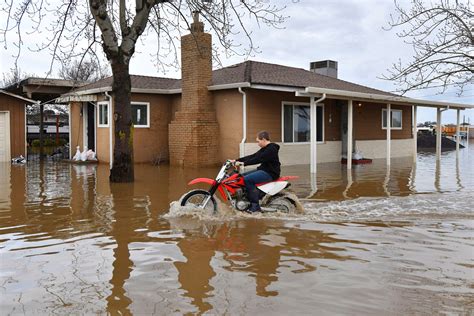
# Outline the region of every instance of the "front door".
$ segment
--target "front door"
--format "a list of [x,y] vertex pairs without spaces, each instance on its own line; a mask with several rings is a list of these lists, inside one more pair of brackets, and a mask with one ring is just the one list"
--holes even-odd
[[87,126],[88,142],[87,140],[88,149],[95,151],[95,107],[93,104],[89,103],[86,105],[88,106],[87,111]]
[[83,103],[83,124],[84,128],[83,133],[83,142],[87,147],[87,148],[92,150],[95,151],[95,107],[93,104],[89,103]]
[[10,148],[10,121],[9,112],[0,112],[0,162],[10,161],[11,157]]

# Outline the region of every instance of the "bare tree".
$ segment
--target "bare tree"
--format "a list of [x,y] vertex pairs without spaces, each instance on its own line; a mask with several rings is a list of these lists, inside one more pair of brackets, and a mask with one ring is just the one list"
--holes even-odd
[[5,72],[2,74],[3,78],[2,83],[1,81],[1,86],[5,88],[6,87],[18,84],[23,80],[29,77],[34,77],[34,75],[25,73],[19,68],[11,68],[9,72]]
[[395,14],[391,16],[387,30],[397,29],[401,28],[397,35],[407,43],[413,46],[414,52],[413,60],[404,63],[400,60],[392,66],[382,78],[395,81],[399,87],[399,92],[404,93],[415,90],[430,88],[437,88],[440,93],[444,93],[449,87],[454,86],[460,96],[466,87],[474,82],[474,14],[473,10],[474,4],[469,0],[438,0],[429,2],[421,0],[412,0],[410,9],[406,9],[395,0]]
[[64,79],[71,80],[79,82],[94,82],[100,79],[110,76],[110,71],[106,65],[102,65],[94,59],[86,60],[81,61],[76,59],[71,63],[63,63],[58,73],[59,77]]
[[[15,1],[4,1],[1,9],[4,13],[3,26],[0,30],[3,44],[13,42],[17,49],[16,60],[17,64],[24,45],[23,38],[26,29],[38,33],[46,30],[48,35],[42,46],[28,48],[32,51],[50,49],[52,57],[50,65],[50,72],[56,60],[66,61],[78,57],[84,59],[86,55],[99,60],[97,45],[101,47],[110,64],[113,76],[112,90],[115,108],[114,116],[115,136],[114,155],[110,178],[114,182],[126,182],[133,181],[133,130],[130,101],[131,95],[131,82],[129,72],[130,61],[135,52],[137,42],[147,36],[155,36],[158,42],[155,55],[159,65],[164,56],[177,55],[176,48],[180,35],[189,29],[187,19],[195,11],[199,12],[223,48],[228,51],[250,54],[257,49],[246,26],[250,22],[276,27],[284,22],[285,18],[281,13],[283,8],[278,7],[269,0],[158,0],[91,0],[87,1],[65,0],[48,1],[40,0],[27,0]],[[248,42],[244,49],[233,41],[239,32],[245,35]],[[16,36],[11,42],[8,36]],[[50,20],[50,25],[44,26]]]

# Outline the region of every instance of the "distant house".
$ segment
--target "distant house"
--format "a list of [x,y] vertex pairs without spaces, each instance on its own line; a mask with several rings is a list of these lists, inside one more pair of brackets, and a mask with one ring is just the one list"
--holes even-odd
[[26,105],[35,103],[35,101],[0,89],[0,162],[10,161],[12,157],[17,157],[21,155],[26,156],[27,149],[26,148]]
[[[47,138],[55,138],[57,133],[60,138],[66,139],[69,143],[69,114],[52,110],[44,110],[43,115],[43,131]],[[30,142],[35,139],[39,138],[40,127],[39,120],[39,113],[34,115],[27,115],[27,125],[28,141]]]
[[[158,156],[169,160],[171,164],[192,166],[215,165],[229,158],[234,158],[252,153],[258,149],[255,139],[258,130],[268,130],[271,136],[271,140],[281,145],[280,156],[283,165],[340,161],[343,156],[351,157],[354,150],[361,151],[365,158],[410,157],[416,152],[415,131],[416,105],[441,108],[464,109],[473,106],[412,99],[345,81],[337,78],[337,63],[333,61],[312,62],[309,70],[253,61],[249,61],[212,71],[210,35],[203,32],[202,22],[196,21],[191,26],[192,34],[182,37],[182,80],[132,75],[132,114],[134,127],[134,162],[149,162]],[[110,163],[113,150],[113,114],[112,78],[107,78],[82,87],[62,96],[62,101],[69,102],[71,117],[71,146],[86,146],[96,150],[99,160]]]

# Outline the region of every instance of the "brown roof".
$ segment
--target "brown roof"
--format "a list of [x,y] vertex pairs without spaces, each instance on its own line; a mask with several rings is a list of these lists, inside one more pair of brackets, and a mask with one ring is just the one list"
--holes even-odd
[[341,90],[354,92],[380,94],[392,96],[396,95],[387,92],[367,87],[338,79],[322,75],[300,68],[289,67],[280,65],[253,61],[248,61],[220,69],[213,72],[213,85],[228,84],[242,82],[248,82],[252,84],[272,85],[302,88],[309,87],[316,87],[320,88]]
[[[131,82],[132,88],[143,89],[181,89],[181,84],[179,79],[164,78],[158,77],[145,76],[137,75],[131,75]],[[101,88],[108,87],[112,87],[112,77],[108,77],[84,86],[80,88],[75,90],[74,92]]]
[[[299,88],[312,87],[341,90],[354,92],[380,94],[390,96],[395,96],[394,94],[356,84],[342,80],[322,75],[300,68],[289,67],[280,65],[253,61],[247,61],[242,63],[215,70],[213,72],[213,85],[217,85],[247,82],[253,84],[280,86]],[[141,89],[181,89],[181,79],[175,79],[135,75],[131,75],[132,88]],[[111,87],[112,83],[112,77],[108,77],[75,90],[74,92],[106,87]]]

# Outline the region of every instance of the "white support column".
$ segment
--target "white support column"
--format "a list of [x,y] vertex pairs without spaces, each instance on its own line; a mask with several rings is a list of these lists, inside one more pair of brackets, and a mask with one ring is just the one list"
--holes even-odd
[[460,109],[457,109],[457,118],[456,135],[456,152],[457,156],[459,154],[460,136]]
[[349,100],[348,103],[348,121],[347,142],[347,169],[351,169],[352,167],[352,157],[353,147],[352,149],[353,141],[353,100]]
[[417,106],[413,105],[415,106],[412,106],[413,112],[412,111],[413,131],[413,161],[416,162],[417,158]]
[[310,125],[311,123],[310,132],[310,160],[311,158],[310,167],[310,171],[312,174],[317,172],[317,116],[317,105],[315,102],[315,97],[310,97]]
[[438,107],[437,110],[437,120],[436,139],[436,159],[438,160],[440,159],[441,151],[441,145],[442,137],[441,139],[442,134],[441,119],[442,114],[441,113],[441,108]]
[[387,155],[386,160],[387,166],[390,166],[391,154],[391,104],[387,104],[387,114],[386,118],[387,126],[386,132],[387,144]]

